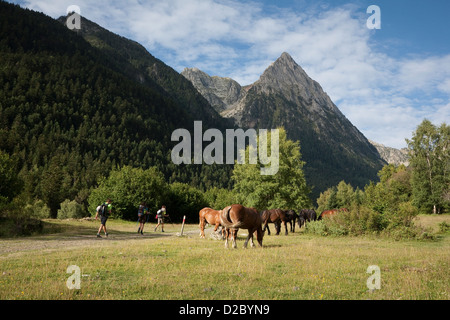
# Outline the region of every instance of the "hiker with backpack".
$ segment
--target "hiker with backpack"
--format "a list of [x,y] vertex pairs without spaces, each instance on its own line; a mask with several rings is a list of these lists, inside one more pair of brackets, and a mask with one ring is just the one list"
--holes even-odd
[[164,231],[164,216],[166,216],[166,208],[164,204],[159,211],[158,209],[158,211],[156,215],[157,220],[158,218],[158,222],[154,230],[155,232],[159,226],[161,225],[161,229],[163,233]]
[[141,202],[138,209],[138,220],[139,224],[138,233],[141,233],[143,236],[143,231],[145,223],[147,219],[148,213],[148,207],[147,207],[145,202]]
[[112,201],[113,200],[109,199],[101,205],[97,207],[97,211],[95,219],[98,220],[98,216],[100,215],[101,219],[101,224],[97,233],[97,237],[101,239],[100,233],[103,229],[105,236],[108,237],[108,235],[106,227],[106,222],[108,218],[111,213],[112,207]]

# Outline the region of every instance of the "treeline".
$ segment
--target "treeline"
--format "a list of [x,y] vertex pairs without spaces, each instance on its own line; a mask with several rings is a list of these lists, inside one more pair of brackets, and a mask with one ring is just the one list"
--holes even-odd
[[323,191],[318,200],[318,210],[321,211],[329,209],[363,205],[378,212],[395,211],[403,204],[408,203],[413,206],[417,212],[426,214],[433,213],[445,213],[450,211],[450,127],[444,123],[438,127],[434,125],[428,120],[424,120],[416,129],[411,140],[407,140],[409,153],[410,167],[388,165],[378,172],[379,183],[371,182],[362,190],[358,188],[354,189],[351,185],[342,181],[336,186]]
[[[262,210],[281,207],[286,208],[300,208],[310,206],[309,191],[304,176],[299,143],[287,140],[285,130],[279,127],[279,169],[275,175],[261,175],[261,167],[270,167],[270,164],[236,164],[230,176],[221,177],[233,183],[233,188],[220,188],[212,185],[205,191],[190,184],[169,181],[157,167],[144,168],[125,166],[114,169],[99,179],[96,186],[86,190],[82,197],[66,197],[59,202],[56,217],[51,212],[48,199],[37,197],[30,201],[23,181],[17,171],[18,160],[0,151],[0,178],[7,183],[7,187],[0,189],[0,213],[20,223],[28,219],[63,218],[79,218],[95,215],[96,207],[108,199],[113,199],[113,217],[122,219],[133,220],[137,219],[137,210],[140,202],[145,201],[151,212],[155,213],[164,204],[173,221],[180,221],[185,215],[188,222],[194,223],[198,222],[198,211],[207,206],[218,209],[234,203],[239,203]],[[50,174],[40,183],[54,186],[49,193],[62,194],[60,189],[64,187],[64,178],[58,188],[56,178]],[[52,174],[62,170],[56,164],[52,167]],[[215,170],[215,166],[210,166],[211,170]],[[271,142],[270,133],[267,140]]]
[[[184,215],[189,223],[197,223],[199,210],[207,206],[217,209],[221,209],[230,204],[237,203],[260,210],[276,208],[291,209],[311,208],[312,204],[308,196],[310,191],[304,176],[302,156],[299,143],[287,139],[285,130],[279,127],[279,169],[275,175],[260,175],[261,164],[236,164],[228,179],[234,184],[232,189],[210,187],[205,191],[186,183],[170,182],[158,168],[152,167],[147,169],[125,166],[113,170],[98,180],[98,186],[89,188],[83,198],[66,198],[59,203],[58,218],[79,218],[95,215],[96,207],[110,197],[114,203],[113,218],[132,220],[137,219],[137,209],[140,202],[145,200],[152,214],[165,204],[173,222],[180,222]],[[413,218],[419,213],[432,213],[436,207],[437,213],[449,212],[450,208],[449,201],[448,166],[442,165],[442,160],[449,158],[445,151],[448,145],[448,126],[435,127],[428,121],[424,121],[414,134],[413,141],[424,139],[429,135],[421,133],[423,128],[427,128],[436,133],[434,148],[428,149],[428,158],[435,157],[440,161],[430,161],[438,166],[431,169],[433,180],[421,180],[416,177],[424,173],[416,163],[420,163],[421,152],[414,145],[410,143],[410,167],[387,165],[378,173],[379,182],[370,182],[364,189],[354,188],[343,180],[336,186],[322,192],[317,200],[317,213],[327,209],[347,208],[350,212],[341,212],[333,219],[325,219],[318,223],[308,224],[307,231],[323,234],[354,235],[380,233],[395,237],[427,237],[427,233],[414,225]],[[17,170],[18,160],[0,151],[0,177],[5,183],[0,186],[0,210],[3,218],[8,217],[16,220],[18,225],[30,219],[42,219],[52,217],[50,208],[46,203],[47,199],[36,198],[33,202],[28,201],[25,185]],[[428,197],[432,198],[432,192],[439,192],[442,196],[434,202],[421,201],[428,186]],[[424,148],[425,143],[419,143],[420,148]],[[440,180],[446,183],[438,187]],[[270,134],[266,142],[271,141]],[[56,188],[52,192],[59,192]],[[248,147],[246,153],[248,160]]]
[[343,181],[321,193],[317,201],[319,213],[325,210],[340,208],[347,208],[350,212],[340,212],[335,219],[329,219],[313,226],[310,231],[325,234],[350,234],[383,233],[392,234],[396,237],[427,237],[426,232],[415,226],[412,219],[418,214],[441,214],[450,212],[450,155],[449,151],[450,143],[450,127],[444,123],[438,127],[434,125],[428,120],[424,120],[415,131],[411,140],[407,140],[409,152],[410,167],[396,166],[391,164],[384,167],[378,172],[379,182],[371,182],[362,190],[358,188],[354,189],[351,185]]

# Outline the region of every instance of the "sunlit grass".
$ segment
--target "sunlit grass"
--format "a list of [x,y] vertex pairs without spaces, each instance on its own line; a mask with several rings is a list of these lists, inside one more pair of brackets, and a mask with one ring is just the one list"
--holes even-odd
[[[245,230],[239,231],[238,249],[225,249],[223,241],[199,238],[196,224],[187,225],[184,230],[189,235],[182,237],[174,236],[182,229],[179,224],[165,226],[166,233],[174,232],[170,235],[153,232],[154,224],[146,227],[148,232],[142,237],[137,236],[135,223],[110,220],[111,237],[97,241],[95,237],[98,221],[81,221],[54,222],[62,225],[63,233],[1,241],[6,246],[21,245],[19,250],[4,252],[0,255],[0,299],[219,299],[278,299],[320,300],[325,299],[450,299],[450,246],[449,235],[445,234],[439,241],[393,241],[386,239],[355,237],[321,237],[298,232],[294,234],[264,237],[264,248],[243,248]],[[366,271],[369,265],[378,265],[381,270],[381,290],[369,291],[365,283],[370,275]],[[70,264],[81,267],[81,289],[67,289],[66,282],[70,275],[65,271]],[[80,227],[84,236],[83,241],[63,242],[64,246],[49,245],[47,249],[33,249],[33,245],[46,241],[53,243],[75,236]],[[431,226],[436,223],[425,218],[425,222]]]

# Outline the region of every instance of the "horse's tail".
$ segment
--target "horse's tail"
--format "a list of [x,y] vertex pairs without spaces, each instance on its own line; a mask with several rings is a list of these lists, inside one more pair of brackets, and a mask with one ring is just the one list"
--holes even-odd
[[233,224],[233,221],[231,220],[230,213],[232,206],[229,206],[226,211],[226,218],[228,223]]

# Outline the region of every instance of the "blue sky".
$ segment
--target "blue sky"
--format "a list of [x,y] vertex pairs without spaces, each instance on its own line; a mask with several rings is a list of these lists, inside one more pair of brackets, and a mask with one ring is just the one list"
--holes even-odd
[[[152,54],[180,72],[186,67],[197,67],[209,74],[233,78],[242,85],[250,84],[257,80],[264,70],[286,50],[314,80],[318,81],[342,112],[367,138],[386,145],[399,148],[406,146],[405,138],[410,138],[412,133],[423,119],[427,118],[437,125],[450,120],[450,13],[450,0],[362,0],[346,1],[280,0],[276,1],[196,0],[107,1],[67,0],[54,1],[32,0],[11,1],[56,18],[64,14],[70,5],[78,5],[83,16],[116,33],[141,43]],[[366,11],[370,5],[379,5],[381,16],[381,29],[369,30],[365,24],[370,15]]]

